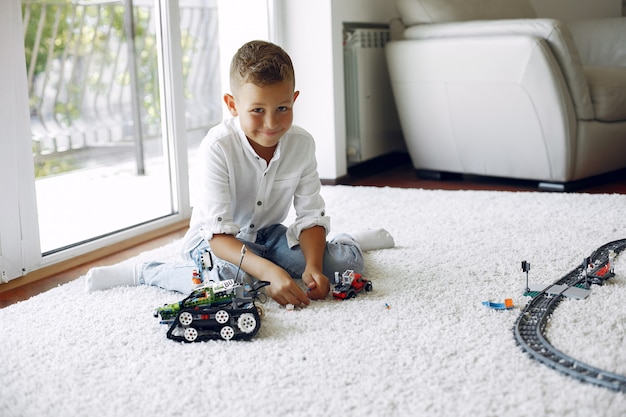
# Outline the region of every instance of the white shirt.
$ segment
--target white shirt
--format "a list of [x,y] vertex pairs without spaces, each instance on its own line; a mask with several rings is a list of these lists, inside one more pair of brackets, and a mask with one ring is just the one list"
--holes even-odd
[[196,205],[194,206],[189,229],[184,238],[183,251],[188,254],[203,239],[210,241],[214,234],[232,234],[243,240],[255,242],[258,229],[281,223],[287,218],[293,202],[296,214],[296,221],[288,227],[287,235],[289,247],[297,246],[301,230],[318,225],[324,227],[327,234],[330,229],[330,218],[325,215],[325,203],[320,194],[321,185],[317,169],[314,140],[308,131],[293,125],[280,140],[269,164],[254,151],[241,128],[238,117],[224,121],[210,130],[200,145],[198,159],[201,165],[197,183],[199,187]]

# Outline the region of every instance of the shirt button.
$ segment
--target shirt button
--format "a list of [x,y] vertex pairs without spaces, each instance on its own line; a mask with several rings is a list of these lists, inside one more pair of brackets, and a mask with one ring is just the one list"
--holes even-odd
[[250,229],[252,229],[256,226],[253,224],[252,224],[250,225]]
[[257,206],[261,206],[262,204],[262,202],[261,201],[257,201],[256,205],[257,203]]
[[223,220],[222,217],[218,217],[217,220],[219,222],[221,222]]
[[325,212],[323,210],[321,213],[321,216],[325,216]]

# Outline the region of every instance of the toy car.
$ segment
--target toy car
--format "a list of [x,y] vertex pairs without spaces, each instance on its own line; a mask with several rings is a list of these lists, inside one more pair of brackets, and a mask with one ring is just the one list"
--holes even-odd
[[363,277],[360,273],[356,273],[352,270],[346,270],[340,277],[338,272],[335,273],[335,286],[332,292],[334,298],[345,299],[354,298],[360,292],[364,290],[367,292],[372,291],[373,287],[371,282]]
[[179,302],[167,305],[156,309],[154,317],[161,316],[161,323],[171,325],[167,333],[168,338],[177,341],[190,342],[220,339],[228,340],[235,339],[249,340],[258,332],[263,314],[262,306],[256,304],[257,294],[262,287],[270,284],[266,281],[258,281],[250,287],[239,284],[232,280],[216,282],[211,282],[196,289],[187,297]]

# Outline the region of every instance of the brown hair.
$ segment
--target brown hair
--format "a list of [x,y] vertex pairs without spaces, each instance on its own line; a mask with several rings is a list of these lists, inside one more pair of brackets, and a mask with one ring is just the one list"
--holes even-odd
[[289,81],[293,82],[295,87],[295,76],[292,61],[288,54],[280,47],[270,42],[255,40],[244,44],[235,54],[232,59],[230,69],[230,86],[233,93],[240,86],[249,82],[261,87],[272,84],[284,81]]

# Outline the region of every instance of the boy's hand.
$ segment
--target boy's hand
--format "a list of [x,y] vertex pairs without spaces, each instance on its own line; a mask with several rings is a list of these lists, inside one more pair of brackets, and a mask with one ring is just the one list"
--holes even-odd
[[330,284],[328,279],[322,272],[324,252],[326,245],[325,237],[326,233],[324,228],[320,226],[314,226],[304,230],[300,233],[300,245],[306,262],[306,266],[302,276],[303,282],[307,285],[310,299],[324,299],[330,290]]
[[306,307],[310,302],[309,296],[304,292],[285,270],[275,265],[275,268],[271,268],[262,278],[262,279],[270,282],[270,285],[265,288],[266,293],[279,304],[283,306],[290,304],[294,305],[296,307]]
[[[284,269],[268,260],[261,257],[250,250],[242,261],[242,270],[253,276],[257,277],[261,280],[270,282],[269,286],[265,287],[265,291],[270,297],[283,306],[291,304],[297,307],[304,307],[310,303],[309,297],[298,285]],[[219,234],[212,237],[211,242],[211,249],[215,255],[234,264],[240,263],[242,243],[233,236],[226,234]]]
[[330,284],[328,279],[321,271],[305,269],[302,278],[303,282],[307,285],[308,289],[308,297],[315,300],[320,299],[324,299],[330,291]]

